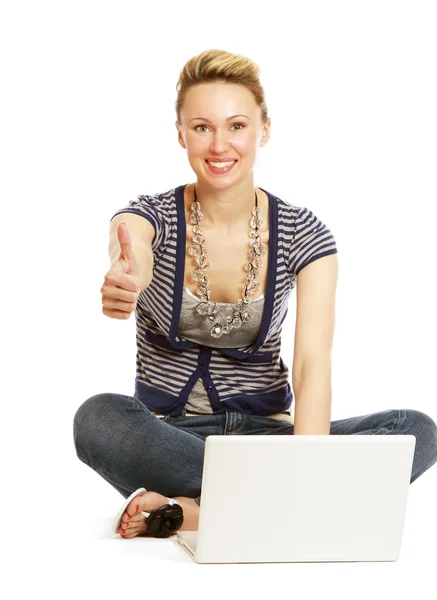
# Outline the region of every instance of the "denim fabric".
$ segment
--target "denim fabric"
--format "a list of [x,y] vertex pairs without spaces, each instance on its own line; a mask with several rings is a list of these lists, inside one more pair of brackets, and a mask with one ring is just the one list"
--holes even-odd
[[[208,435],[293,435],[294,425],[288,422],[267,417],[231,412],[216,415],[186,416],[184,408],[183,415],[160,419],[151,414],[147,408],[134,397],[110,393],[104,393],[89,397],[76,411],[73,428],[74,441],[78,458],[99,474],[126,498],[139,487],[171,497],[178,496],[193,497],[199,505],[203,468],[205,440]],[[410,484],[437,462],[437,425],[426,413],[408,409],[394,409],[330,422],[330,435],[392,435],[411,434],[417,437]]]

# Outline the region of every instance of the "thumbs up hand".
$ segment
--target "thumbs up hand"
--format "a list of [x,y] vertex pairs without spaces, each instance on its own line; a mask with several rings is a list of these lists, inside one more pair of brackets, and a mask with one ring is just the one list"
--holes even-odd
[[117,235],[120,248],[120,253],[118,258],[114,260],[109,270],[104,277],[104,282],[100,291],[102,295],[102,313],[109,317],[119,319],[128,319],[133,311],[135,311],[140,291],[140,268],[133,251],[131,237],[126,223],[119,223],[117,231]]

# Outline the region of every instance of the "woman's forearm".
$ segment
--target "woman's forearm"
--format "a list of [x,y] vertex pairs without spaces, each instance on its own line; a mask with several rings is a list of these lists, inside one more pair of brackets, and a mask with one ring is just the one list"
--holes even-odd
[[331,362],[321,365],[315,365],[305,368],[299,377],[297,381],[293,380],[294,402],[295,402],[294,415],[294,435],[329,435],[330,431],[332,398],[331,379]]

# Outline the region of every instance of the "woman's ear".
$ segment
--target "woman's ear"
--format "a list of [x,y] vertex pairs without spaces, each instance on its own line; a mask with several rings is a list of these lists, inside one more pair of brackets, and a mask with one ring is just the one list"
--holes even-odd
[[270,137],[271,118],[268,118],[267,122],[263,125],[263,129],[261,141],[260,145],[261,147],[265,145],[268,141]]
[[178,133],[178,140],[182,148],[186,149],[186,145],[184,139],[183,134],[177,121],[175,123]]

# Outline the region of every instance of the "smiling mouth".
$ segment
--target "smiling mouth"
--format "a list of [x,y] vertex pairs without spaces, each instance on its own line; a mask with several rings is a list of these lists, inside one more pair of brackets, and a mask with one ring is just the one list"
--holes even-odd
[[238,160],[233,160],[220,162],[210,161],[207,159],[204,161],[207,163],[210,173],[218,175],[223,174],[227,174],[231,170],[232,170]]

